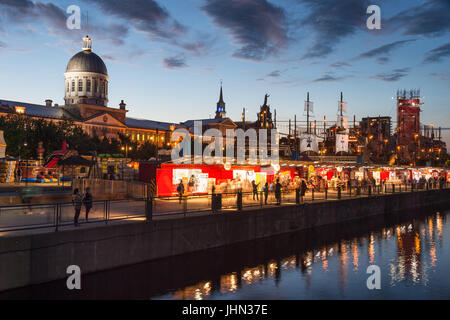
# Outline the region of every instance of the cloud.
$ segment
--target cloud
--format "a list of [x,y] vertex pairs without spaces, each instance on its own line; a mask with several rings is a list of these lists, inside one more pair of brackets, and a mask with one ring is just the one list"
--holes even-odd
[[266,77],[280,77],[281,73],[281,71],[280,70],[276,70],[266,75]]
[[307,51],[303,58],[317,58],[324,57],[332,53],[335,47],[342,39],[355,33],[360,29],[366,27],[366,12],[370,2],[367,0],[319,0],[296,0],[305,5],[311,10],[307,17],[303,19],[303,24],[312,28],[315,34],[315,39],[313,44]]
[[424,62],[427,63],[434,63],[442,61],[443,58],[450,56],[450,43],[447,43],[439,47],[429,51],[426,55],[427,55]]
[[121,0],[89,0],[89,3],[96,3],[104,12],[118,17],[124,20],[135,28],[139,32],[146,34],[152,40],[165,42],[196,54],[202,54],[209,48],[214,41],[209,35],[204,32],[188,37],[188,28],[183,25],[170,14],[167,9],[162,6],[155,0],[135,0],[131,6],[129,2]]
[[113,56],[109,55],[102,55],[102,58],[107,61],[114,61],[116,60]]
[[234,57],[258,61],[277,54],[281,48],[286,47],[288,42],[287,29],[287,22],[285,10],[265,0],[206,0],[206,4],[202,8],[207,15],[211,17],[214,23],[230,32],[234,40],[240,47],[233,55]]
[[387,82],[394,82],[398,81],[407,76],[410,70],[410,68],[403,68],[401,69],[396,69],[391,72],[387,73],[383,73],[373,76],[372,78]]
[[89,3],[96,3],[105,12],[119,17],[129,22],[138,30],[152,35],[156,37],[168,39],[173,38],[175,35],[186,32],[186,28],[173,18],[166,9],[153,0],[141,0],[135,1],[131,4],[125,1],[119,0],[89,0]]
[[450,0],[429,0],[424,3],[412,8],[403,11],[386,21],[386,24],[390,29],[395,30],[401,29],[407,35],[436,36],[440,36],[450,31]]
[[[30,23],[45,21],[51,34],[57,36],[63,36],[68,39],[79,40],[79,33],[68,29],[66,23],[68,16],[64,10],[52,3],[34,2],[26,0],[0,0],[0,9],[2,10],[3,16],[9,23],[22,25],[29,31],[32,27]],[[96,30],[97,39],[104,39],[110,41],[114,44],[118,45],[123,44],[123,39],[127,34],[128,28],[121,25],[112,25],[106,26],[103,24],[96,25],[92,22],[92,30]]]
[[185,58],[180,56],[176,56],[172,57],[166,58],[163,60],[164,67],[171,70],[179,69],[188,67],[187,63]]
[[389,61],[389,57],[388,56],[391,52],[400,47],[408,43],[416,41],[416,39],[411,39],[409,40],[405,40],[397,41],[379,47],[368,51],[361,54],[354,58],[354,60],[362,59],[367,58],[377,58],[378,63],[385,63]]
[[450,81],[450,74],[448,71],[447,73],[441,72],[433,72],[435,73],[430,73],[430,77],[431,76],[443,81]]
[[328,74],[314,80],[312,81],[315,82],[332,82],[337,81],[344,80],[348,77],[341,76],[343,77],[332,76],[334,75]]
[[331,68],[337,68],[335,69],[339,68],[352,66],[349,63],[345,62],[336,62],[328,66]]

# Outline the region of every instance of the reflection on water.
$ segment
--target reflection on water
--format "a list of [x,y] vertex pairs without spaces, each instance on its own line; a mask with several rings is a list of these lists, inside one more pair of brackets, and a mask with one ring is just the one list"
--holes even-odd
[[[450,278],[447,273],[450,268],[450,256],[445,252],[445,248],[450,248],[450,226],[445,222],[449,212],[433,210],[422,212],[409,212],[396,215],[379,216],[354,222],[312,229],[292,234],[254,241],[136,265],[82,277],[82,290],[78,292],[68,291],[63,281],[1,293],[0,298],[53,299],[186,299],[193,300],[216,299],[427,299],[450,299]],[[367,267],[374,264],[380,266],[382,290],[367,290]]]
[[[343,239],[325,246],[297,253],[281,259],[268,261],[264,264],[249,266],[221,276],[216,288],[211,286],[212,282],[200,282],[193,286],[186,287],[158,297],[164,299],[240,299],[253,298],[276,299],[281,298],[280,294],[286,299],[309,298],[366,298],[370,297],[383,298],[415,298],[405,290],[417,290],[418,298],[450,298],[450,288],[446,270],[450,263],[450,258],[444,252],[444,242],[449,242],[450,231],[446,226],[446,215],[437,214],[421,219],[417,219],[391,227],[382,228],[350,240]],[[372,294],[365,286],[368,276],[365,272],[368,266],[374,264],[378,265],[382,268],[384,286],[380,293]],[[434,294],[431,279],[436,287]]]

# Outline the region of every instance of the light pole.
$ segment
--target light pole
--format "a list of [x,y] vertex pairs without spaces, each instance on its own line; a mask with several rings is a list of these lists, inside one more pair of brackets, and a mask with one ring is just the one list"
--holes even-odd
[[[128,160],[128,151],[132,151],[133,149],[133,148],[128,146],[128,144],[125,145],[127,146],[122,146],[121,150],[124,151],[125,151],[125,166]],[[124,177],[124,164],[122,161],[122,179],[125,180]]]
[[[28,183],[28,170],[29,172],[28,165],[28,161],[26,155],[25,157],[25,162],[26,174],[25,183],[25,187],[27,187]],[[28,144],[26,140],[24,143],[24,147],[27,148]],[[24,173],[21,174],[24,176]]]

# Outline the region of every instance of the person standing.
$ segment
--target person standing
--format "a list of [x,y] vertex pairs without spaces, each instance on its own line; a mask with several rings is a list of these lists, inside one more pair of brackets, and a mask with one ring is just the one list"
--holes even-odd
[[93,206],[93,198],[91,192],[90,194],[90,190],[89,186],[86,190],[86,192],[83,200],[86,212],[86,223],[88,220],[89,212],[90,212]]
[[254,201],[256,196],[256,200],[259,200],[258,192],[258,188],[259,184],[256,184],[256,183],[253,179],[252,183],[253,195],[253,199]]
[[275,186],[275,192],[277,203],[277,205],[281,205],[281,189],[282,187],[279,180],[278,178]]
[[82,206],[82,197],[79,192],[79,189],[75,189],[74,192],[72,200],[75,210],[74,223],[76,227],[79,226],[79,223],[78,223],[81,210]]
[[301,202],[303,205],[304,201],[304,197],[306,193],[307,187],[307,185],[304,179],[302,179],[300,189],[300,196]]
[[19,184],[21,183],[22,175],[22,171],[19,165],[16,172],[16,180]]
[[264,186],[264,190],[265,204],[266,206],[268,203],[269,187],[269,186],[268,182],[266,182]]
[[183,181],[181,180],[177,188],[177,191],[179,195],[179,203],[181,203],[183,195],[184,195],[185,188],[184,187]]

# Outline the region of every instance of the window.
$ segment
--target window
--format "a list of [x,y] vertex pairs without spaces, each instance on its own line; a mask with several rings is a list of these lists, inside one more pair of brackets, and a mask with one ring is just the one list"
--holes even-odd
[[67,82],[67,86],[65,87],[67,87],[66,91],[69,92],[70,92],[70,86],[69,82]]
[[106,83],[102,82],[101,87],[101,93],[104,94],[105,94],[105,84]]
[[78,82],[78,90],[79,92],[83,91],[83,82],[84,81],[80,80]]
[[72,80],[72,90],[70,91],[74,92],[75,90],[75,80]]
[[98,82],[96,78],[94,81],[94,93],[97,93],[98,91]]
[[91,81],[89,78],[87,81],[87,89],[86,90],[87,92],[91,92]]

